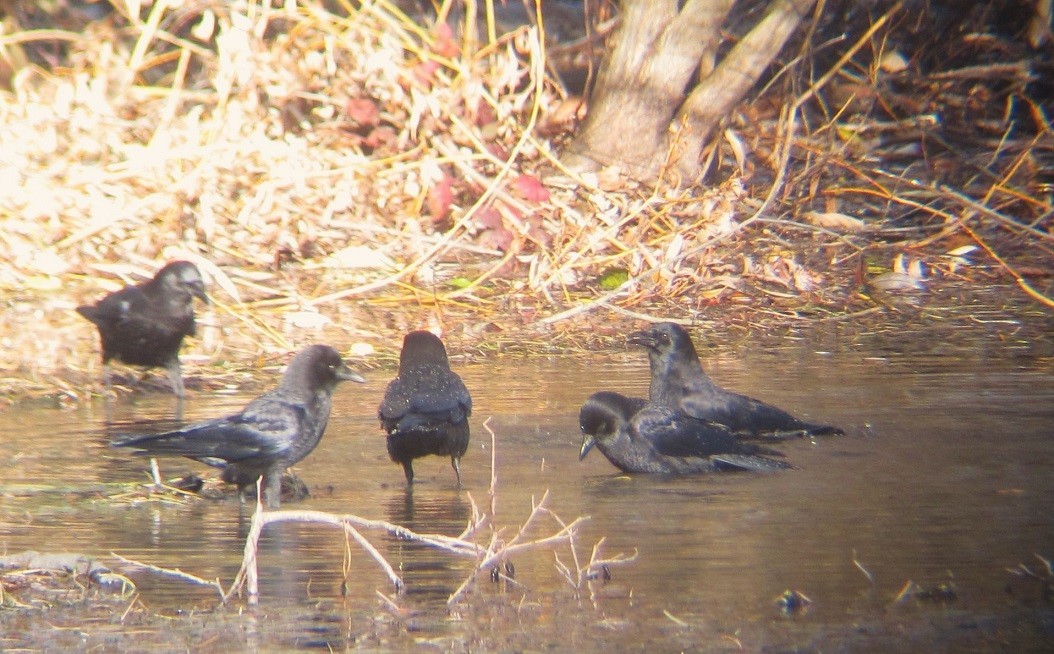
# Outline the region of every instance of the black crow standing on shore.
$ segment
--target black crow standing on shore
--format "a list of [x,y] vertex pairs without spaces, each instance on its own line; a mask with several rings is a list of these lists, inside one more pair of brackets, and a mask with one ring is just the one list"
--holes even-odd
[[290,363],[277,388],[253,400],[238,414],[195,424],[167,433],[131,436],[114,442],[113,446],[134,448],[143,453],[154,455],[182,455],[222,469],[222,480],[236,484],[240,492],[263,475],[264,498],[269,509],[280,505],[280,484],[283,471],[306,457],[318,444],[326,428],[331,409],[333,390],[341,380],[360,382],[366,381],[347,367],[336,350],[326,345],[313,345],[299,352]]
[[151,280],[135,286],[127,286],[106,296],[96,304],[77,307],[76,311],[97,326],[101,339],[105,387],[110,390],[109,361],[115,358],[125,363],[149,368],[162,366],[166,369],[173,391],[181,399],[184,395],[184,387],[178,354],[184,337],[195,334],[195,321],[192,301],[196,297],[208,303],[201,274],[195,265],[186,261],[175,261],[164,266]]
[[655,473],[678,474],[736,470],[762,471],[789,468],[789,464],[761,455],[766,454],[781,456],[779,452],[742,442],[727,428],[717,424],[689,417],[668,407],[650,403],[642,399],[626,397],[615,392],[601,391],[590,396],[582,406],[579,418],[583,439],[580,454],[582,460],[595,445],[621,471],[629,473]]
[[457,484],[461,486],[459,461],[467,449],[470,434],[468,420],[471,413],[472,403],[469,392],[459,376],[450,369],[446,351],[440,339],[429,331],[412,331],[404,337],[400,358],[398,376],[389,383],[379,410],[380,423],[387,435],[387,448],[392,460],[402,465],[408,484],[414,481],[413,459],[433,454],[451,457],[451,463],[457,478]]
[[844,433],[839,427],[805,422],[776,407],[752,398],[724,390],[715,384],[704,372],[689,334],[677,324],[665,322],[655,324],[649,329],[631,334],[628,338],[629,343],[643,346],[647,350],[650,367],[650,403],[668,407],[691,417],[724,425],[738,435],[761,436],[819,435]]

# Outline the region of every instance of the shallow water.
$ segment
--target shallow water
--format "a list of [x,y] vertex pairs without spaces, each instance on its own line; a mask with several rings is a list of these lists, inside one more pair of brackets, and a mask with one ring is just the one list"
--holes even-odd
[[[338,387],[330,426],[319,448],[296,468],[312,495],[283,509],[315,509],[395,522],[420,532],[458,534],[472,517],[472,502],[489,511],[491,442],[483,421],[497,434],[497,521],[509,539],[546,490],[550,508],[565,521],[589,516],[576,541],[582,561],[603,537],[602,555],[637,554],[635,562],[610,567],[611,579],[574,592],[555,568],[553,550],[533,552],[514,559],[516,584],[492,584],[485,574],[464,602],[448,612],[445,600],[469,574],[473,562],[379,533],[366,533],[401,574],[407,588],[399,595],[376,565],[353,544],[345,563],[343,535],[328,526],[283,524],[268,529],[262,542],[260,606],[218,609],[217,591],[117,565],[110,553],[230,584],[239,567],[250,513],[232,497],[179,504],[114,502],[109,484],[145,479],[146,461],[105,446],[116,433],[167,428],[175,407],[169,395],[143,395],[119,401],[109,417],[102,404],[71,410],[23,406],[5,410],[0,427],[0,547],[4,551],[74,551],[96,556],[135,579],[146,613],[185,617],[167,638],[107,622],[79,626],[80,644],[128,647],[149,637],[155,648],[212,648],[217,638],[248,648],[406,649],[428,644],[446,650],[566,649],[739,650],[798,648],[824,650],[985,650],[995,647],[1041,651],[1054,643],[1054,616],[1039,584],[1015,579],[1005,569],[1054,555],[1054,378],[1049,360],[985,360],[978,355],[877,357],[855,352],[821,353],[804,346],[735,359],[725,357],[705,362],[712,376],[728,387],[760,397],[810,419],[842,425],[850,435],[780,445],[796,469],[775,474],[732,474],[687,477],[621,476],[596,450],[579,463],[577,409],[591,392],[603,388],[646,396],[648,371],[642,357],[607,356],[505,361],[457,367],[474,395],[473,442],[461,465],[465,488],[457,489],[449,462],[436,456],[416,463],[417,485],[410,495],[398,466],[388,460],[374,413],[390,373],[371,373],[368,384]],[[235,411],[249,399],[243,395],[189,395],[184,417],[191,421]],[[908,580],[930,589],[949,582],[956,591],[944,601],[894,600]],[[17,625],[9,619],[0,646],[40,645],[19,632],[46,624],[23,615]],[[813,600],[807,611],[787,617],[775,606],[776,597],[791,588]],[[204,466],[181,459],[160,459],[163,476],[211,472]],[[554,551],[564,565],[573,565],[571,551],[565,545]],[[553,534],[555,522],[543,520],[533,536]],[[396,611],[377,598],[378,591],[395,601]]]

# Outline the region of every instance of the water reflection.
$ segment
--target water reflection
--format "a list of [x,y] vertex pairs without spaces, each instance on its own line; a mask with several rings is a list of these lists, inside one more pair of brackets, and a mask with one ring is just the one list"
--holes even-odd
[[[471,569],[471,563],[455,557],[447,552],[415,542],[388,535],[386,539],[385,557],[399,563],[399,571],[405,584],[405,594],[415,600],[442,603],[457,589]],[[468,524],[471,514],[470,506],[459,491],[407,487],[401,491],[394,491],[385,504],[387,520],[421,534],[460,535]]]

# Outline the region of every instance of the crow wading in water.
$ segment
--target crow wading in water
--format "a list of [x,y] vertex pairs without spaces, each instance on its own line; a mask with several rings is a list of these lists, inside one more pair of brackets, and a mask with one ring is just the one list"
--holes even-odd
[[76,307],[77,312],[97,326],[101,340],[105,387],[110,390],[109,360],[116,359],[130,365],[165,368],[174,393],[182,399],[184,395],[184,387],[178,354],[184,337],[195,335],[195,321],[193,303],[195,296],[208,303],[201,274],[195,265],[186,261],[175,261],[164,266],[151,280],[135,286],[127,286],[106,296],[96,304]]
[[614,392],[602,391],[591,395],[581,407],[579,419],[583,437],[580,460],[595,446],[614,465],[623,472],[680,474],[735,470],[764,471],[789,468],[789,464],[762,455],[783,456],[779,452],[740,441],[729,429],[718,424],[686,416],[668,407],[654,404],[642,399],[627,397]]
[[366,381],[345,365],[336,349],[325,345],[313,345],[299,352],[290,363],[277,388],[253,400],[238,414],[193,424],[178,430],[158,434],[130,436],[114,442],[113,446],[134,448],[142,454],[161,455],[182,455],[222,469],[222,480],[237,485],[239,492],[254,484],[262,475],[264,499],[269,509],[280,506],[280,488],[282,472],[308,455],[318,444],[326,428],[330,414],[333,390],[340,381]]
[[650,367],[650,403],[668,407],[687,416],[723,425],[739,436],[778,436],[844,434],[840,428],[803,421],[781,409],[750,397],[725,390],[716,385],[704,371],[689,334],[677,324],[666,322],[655,324],[649,329],[632,333],[628,338],[629,343],[643,346],[647,351]]
[[470,434],[468,420],[471,414],[472,402],[469,392],[459,376],[450,369],[446,351],[440,339],[429,331],[413,331],[406,335],[401,349],[398,376],[389,383],[378,412],[381,425],[387,435],[387,448],[392,460],[402,465],[407,482],[412,485],[414,478],[412,459],[433,455],[450,456],[459,487],[461,485],[459,461],[467,449]]

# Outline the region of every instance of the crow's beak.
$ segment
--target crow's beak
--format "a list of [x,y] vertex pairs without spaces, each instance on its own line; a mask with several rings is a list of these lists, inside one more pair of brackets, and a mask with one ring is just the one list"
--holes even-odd
[[633,345],[639,345],[648,348],[653,348],[657,345],[657,341],[653,334],[649,331],[638,331],[630,334],[627,338],[627,343]]
[[584,435],[584,436],[580,451],[580,461],[583,460],[596,443],[596,441],[593,436],[589,435]]
[[365,383],[366,379],[356,373],[345,364],[340,367],[336,372],[336,375],[339,380],[350,381],[361,383]]
[[204,286],[200,281],[195,283],[191,284],[191,291],[192,295],[200,299],[207,305],[211,305],[211,302],[205,292]]

